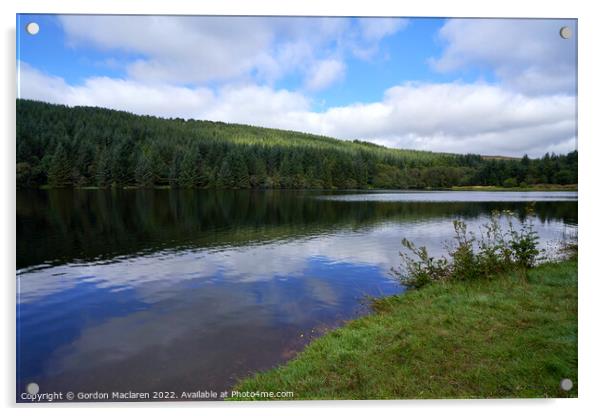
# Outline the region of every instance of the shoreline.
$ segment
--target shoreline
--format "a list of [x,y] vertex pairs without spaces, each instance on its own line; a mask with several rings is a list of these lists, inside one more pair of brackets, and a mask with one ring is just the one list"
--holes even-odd
[[[526,398],[577,397],[577,259],[541,264],[525,273],[512,272],[487,280],[436,284],[417,290],[374,300],[373,313],[353,320],[313,341],[293,359],[273,369],[257,373],[239,381],[232,389],[240,391],[294,391],[294,400],[315,399],[422,399],[445,398]],[[558,383],[567,377],[575,384],[571,391],[563,391]]]
[[393,188],[342,188],[338,189],[316,188],[213,188],[190,188],[172,187],[168,185],[149,187],[128,186],[116,187],[83,186],[77,187],[51,187],[47,185],[41,186],[37,188],[15,188],[18,190],[42,190],[46,191],[51,190],[100,190],[104,191],[115,190],[174,190],[179,191],[202,190],[225,191],[329,191],[358,192],[375,191],[406,192],[443,191],[461,191],[502,192],[578,192],[578,187],[575,183],[571,185],[538,185],[523,187],[479,186],[454,186],[450,188],[407,188],[403,189]]
[[490,186],[456,186],[448,189],[454,191],[475,191],[516,192],[556,192],[567,191],[578,192],[578,184],[572,184],[570,185],[536,185],[524,187],[512,187]]

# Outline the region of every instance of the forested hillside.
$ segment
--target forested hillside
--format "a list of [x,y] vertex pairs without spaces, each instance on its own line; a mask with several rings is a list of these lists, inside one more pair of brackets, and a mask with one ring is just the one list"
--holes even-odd
[[577,151],[562,155],[546,155],[540,159],[492,159],[473,154],[459,155],[387,148],[362,141],[347,141],[296,132],[217,122],[176,119],[164,119],[93,107],[70,107],[27,100],[17,100],[17,187],[37,187],[128,186],[149,187],[158,186],[242,189],[251,188],[397,188],[441,188],[462,185],[493,185],[510,187],[537,184],[577,184]]

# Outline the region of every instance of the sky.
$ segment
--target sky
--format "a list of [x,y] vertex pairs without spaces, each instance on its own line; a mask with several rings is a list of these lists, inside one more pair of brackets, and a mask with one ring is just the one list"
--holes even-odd
[[[148,115],[223,121],[309,132],[348,140],[358,139],[396,148],[493,155],[541,157],[545,152],[566,153],[575,149],[577,137],[576,103],[577,27],[575,20],[501,19],[357,18],[159,16],[26,15],[17,15],[18,97],[70,105],[99,106]],[[39,23],[40,31],[35,35],[28,34],[25,28],[29,22]],[[564,40],[558,33],[563,26],[571,27],[572,37]]]

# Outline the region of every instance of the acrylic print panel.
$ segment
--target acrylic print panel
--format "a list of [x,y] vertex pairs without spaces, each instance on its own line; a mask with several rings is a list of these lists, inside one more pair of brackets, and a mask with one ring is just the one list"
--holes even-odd
[[17,401],[21,402],[476,398],[577,397],[577,134],[576,109],[577,21],[569,19],[497,19],[45,15],[17,15],[17,53],[18,81],[16,156]]

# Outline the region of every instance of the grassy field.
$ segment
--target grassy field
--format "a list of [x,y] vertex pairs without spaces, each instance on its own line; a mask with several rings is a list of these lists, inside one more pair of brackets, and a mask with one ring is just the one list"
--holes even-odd
[[[577,397],[577,260],[539,265],[525,274],[517,272],[487,280],[438,284],[375,301],[373,314],[354,320],[314,341],[293,360],[282,366],[239,382],[233,389],[240,391],[293,391],[295,399],[380,399]],[[560,389],[560,380],[570,378],[575,386],[567,392]]]

